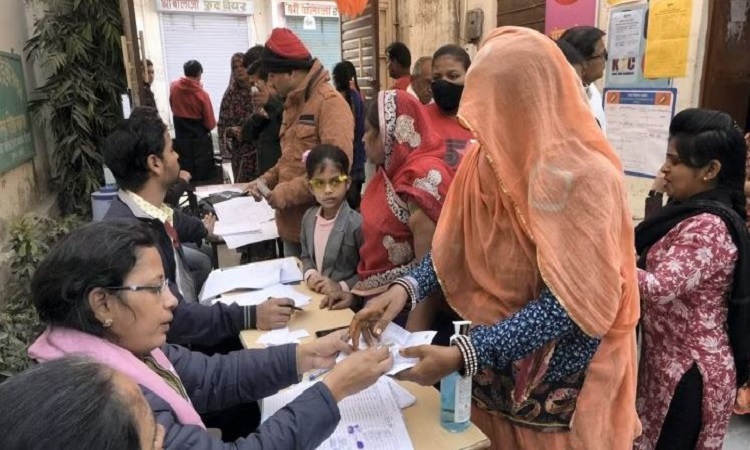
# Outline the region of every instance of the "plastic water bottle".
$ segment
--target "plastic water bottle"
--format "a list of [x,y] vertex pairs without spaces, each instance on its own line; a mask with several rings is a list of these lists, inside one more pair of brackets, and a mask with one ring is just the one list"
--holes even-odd
[[[457,433],[462,432],[469,428],[470,424],[471,402],[471,389],[472,381],[470,377],[462,377],[458,372],[454,372],[443,378],[440,385],[441,399],[441,411],[440,422],[442,427],[450,432]],[[459,335],[467,335],[471,322],[467,321],[453,321],[455,332],[451,339],[451,344]]]

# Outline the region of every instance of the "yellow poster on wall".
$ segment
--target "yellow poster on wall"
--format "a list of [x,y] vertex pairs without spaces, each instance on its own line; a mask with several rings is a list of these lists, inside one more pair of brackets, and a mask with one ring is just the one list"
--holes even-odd
[[686,76],[688,47],[692,16],[692,0],[650,0],[648,35],[645,56],[645,69],[644,74],[646,78],[673,78]]

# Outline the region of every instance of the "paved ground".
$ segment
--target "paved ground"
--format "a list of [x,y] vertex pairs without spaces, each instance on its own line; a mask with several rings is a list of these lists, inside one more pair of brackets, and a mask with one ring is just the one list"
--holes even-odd
[[743,416],[733,416],[730,425],[730,429],[724,444],[723,450],[746,450],[750,449],[750,415],[745,415]]
[[[725,442],[723,450],[750,450],[750,414],[743,416],[733,416],[730,425],[730,429]],[[224,246],[219,247],[219,258],[221,267],[229,267],[239,264],[239,254],[231,250],[229,250]]]

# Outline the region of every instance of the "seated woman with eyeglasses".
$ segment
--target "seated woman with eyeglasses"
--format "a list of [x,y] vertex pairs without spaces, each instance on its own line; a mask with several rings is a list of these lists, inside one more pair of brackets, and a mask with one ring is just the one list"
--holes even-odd
[[[52,361],[71,355],[87,356],[133,379],[140,387],[158,422],[165,430],[164,449],[247,450],[265,448],[314,449],[331,434],[340,420],[338,401],[371,385],[392,366],[392,358],[386,348],[375,348],[362,356],[358,353],[334,366],[337,353],[348,350],[346,331],[340,332],[300,345],[290,344],[259,350],[244,350],[210,357],[179,346],[166,344],[166,336],[177,301],[168,286],[155,239],[144,224],[113,220],[89,224],[72,232],[53,248],[34,274],[31,285],[32,298],[40,318],[48,327],[29,349],[29,356],[40,362]],[[239,404],[259,400],[299,381],[301,374],[316,368],[332,368],[324,380],[313,385],[295,400],[272,416],[250,435],[225,444],[207,431],[200,414],[221,412]]]
[[349,176],[349,161],[345,153],[338,147],[324,144],[314,147],[306,156],[305,163],[310,189],[319,205],[310,208],[303,217],[301,229],[301,259],[303,263],[304,277],[307,284],[312,290],[326,295],[340,291],[348,292],[358,279],[359,249],[362,244],[361,215],[349,207],[346,196],[352,182]]

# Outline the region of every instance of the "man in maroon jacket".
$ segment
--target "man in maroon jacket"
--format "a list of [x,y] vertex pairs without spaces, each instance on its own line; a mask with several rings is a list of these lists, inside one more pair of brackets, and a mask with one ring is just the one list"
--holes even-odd
[[198,61],[190,60],[183,65],[184,77],[171,83],[170,88],[170,105],[172,110],[175,129],[175,138],[174,145],[181,157],[181,167],[192,174],[192,181],[197,182],[211,180],[216,174],[213,158],[213,146],[210,131],[216,127],[216,121],[208,93],[204,90],[200,82],[203,71],[202,65]]

